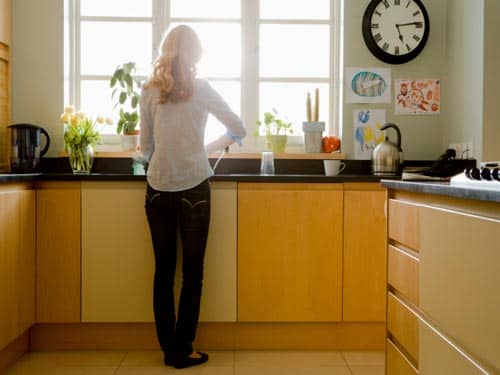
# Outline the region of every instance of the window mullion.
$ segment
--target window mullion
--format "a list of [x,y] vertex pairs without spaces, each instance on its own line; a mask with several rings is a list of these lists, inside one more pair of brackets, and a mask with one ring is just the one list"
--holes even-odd
[[72,67],[72,71],[74,75],[74,88],[73,92],[74,96],[74,104],[77,108],[81,108],[81,11],[80,0],[74,0],[74,8],[73,12],[76,22],[74,29],[74,39],[76,47],[73,52],[74,60],[74,66]]
[[170,5],[170,0],[153,0],[153,17],[152,34],[153,32],[152,41],[153,44],[152,49],[152,62],[156,59],[159,47],[165,30],[169,21]]
[[[253,133],[258,116],[259,110],[259,51],[258,47],[259,43],[259,0],[241,0],[242,18],[242,23],[241,27],[242,31],[242,55],[241,104],[241,116],[249,135]],[[250,136],[248,136],[243,150],[252,149],[253,142],[249,141]]]
[[342,63],[343,55],[342,35],[343,15],[343,0],[330,0],[330,87],[330,126],[329,133],[342,137],[343,97]]

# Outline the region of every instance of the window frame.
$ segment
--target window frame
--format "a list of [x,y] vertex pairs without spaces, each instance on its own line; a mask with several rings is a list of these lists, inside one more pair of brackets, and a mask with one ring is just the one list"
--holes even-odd
[[[241,62],[240,77],[203,77],[211,81],[223,81],[240,82],[241,117],[248,130],[249,138],[254,132],[260,114],[259,101],[259,85],[266,82],[309,83],[329,84],[329,126],[325,133],[342,136],[342,100],[343,24],[343,0],[330,0],[330,10],[329,19],[260,19],[260,0],[241,0],[241,18],[226,18],[172,17],[170,13],[170,0],[152,0],[152,17],[90,16],[81,16],[80,0],[65,0],[65,103],[72,103],[79,109],[81,102],[81,81],[86,80],[109,80],[112,75],[81,75],[80,60],[81,22],[88,21],[123,22],[152,22],[152,51],[151,62],[155,58],[164,32],[172,22],[179,23],[213,22],[222,23],[237,23],[241,25]],[[259,77],[259,52],[260,28],[264,24],[305,25],[329,25],[330,54],[329,63],[329,76],[325,78],[297,77]],[[257,142],[247,141],[238,151],[250,152],[263,149],[265,144],[264,137],[255,137]],[[119,136],[115,134],[105,134],[102,141],[106,145],[114,145],[119,143]],[[303,145],[302,133],[289,137],[289,145]],[[147,76],[137,76],[145,80]]]

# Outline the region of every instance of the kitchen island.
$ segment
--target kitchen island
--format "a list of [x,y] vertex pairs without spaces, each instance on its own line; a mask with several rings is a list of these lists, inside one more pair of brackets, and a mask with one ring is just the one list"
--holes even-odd
[[382,181],[382,185],[389,189],[388,216],[388,270],[386,367],[388,375],[419,374],[496,374],[500,372],[500,350],[498,344],[500,333],[500,298],[494,289],[500,282],[498,267],[500,260],[500,191],[471,188],[460,188],[441,183],[391,181]]

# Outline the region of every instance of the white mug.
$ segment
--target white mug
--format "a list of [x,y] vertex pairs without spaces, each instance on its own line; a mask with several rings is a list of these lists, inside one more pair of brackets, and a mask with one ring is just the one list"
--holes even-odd
[[335,176],[337,175],[344,170],[345,166],[345,163],[344,163],[339,160],[325,160],[323,161],[324,165],[325,175],[328,176]]

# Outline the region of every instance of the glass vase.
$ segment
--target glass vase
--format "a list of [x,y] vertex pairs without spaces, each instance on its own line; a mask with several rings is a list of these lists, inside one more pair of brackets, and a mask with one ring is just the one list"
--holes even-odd
[[89,175],[91,171],[94,159],[94,149],[92,145],[88,144],[76,144],[68,146],[68,153],[70,165],[72,169],[73,174]]

